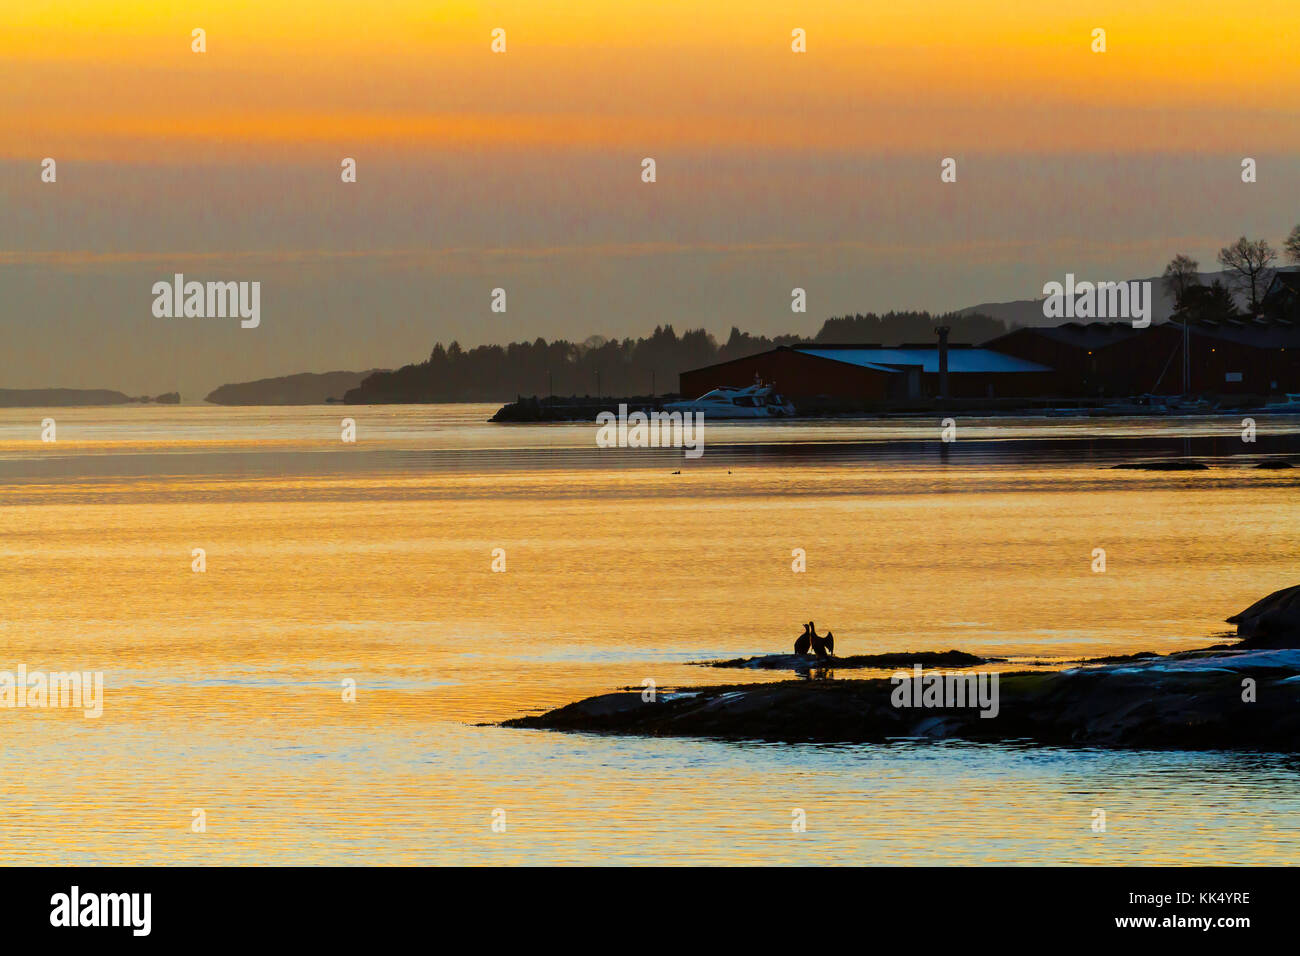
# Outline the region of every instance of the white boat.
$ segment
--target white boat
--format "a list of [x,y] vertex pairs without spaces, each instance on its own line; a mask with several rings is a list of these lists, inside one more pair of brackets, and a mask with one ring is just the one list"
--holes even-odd
[[759,419],[794,416],[796,412],[794,405],[787,399],[775,391],[774,386],[756,384],[744,387],[720,386],[693,400],[665,403],[663,411],[702,412],[707,419],[729,418],[744,419],[754,418]]

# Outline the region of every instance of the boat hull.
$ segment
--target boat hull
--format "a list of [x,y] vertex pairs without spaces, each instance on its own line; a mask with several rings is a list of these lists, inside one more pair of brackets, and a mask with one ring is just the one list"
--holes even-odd
[[759,408],[751,408],[716,406],[704,403],[684,402],[676,402],[663,405],[664,412],[703,413],[706,419],[758,419],[763,420],[793,416],[793,410],[777,412],[770,411],[771,406]]

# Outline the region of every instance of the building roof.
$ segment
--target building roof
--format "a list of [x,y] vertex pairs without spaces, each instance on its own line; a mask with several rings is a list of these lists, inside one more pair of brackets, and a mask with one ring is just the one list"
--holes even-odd
[[[828,360],[886,371],[894,371],[909,367],[919,367],[924,373],[937,373],[939,368],[939,348],[885,348],[842,346],[828,348],[819,346],[789,346],[792,351]],[[948,350],[948,367],[950,373],[994,373],[1047,372],[1052,370],[1046,366],[985,348],[953,347]]]
[[1280,270],[1275,273],[1269,288],[1266,292],[1265,299],[1267,300],[1270,295],[1277,295],[1284,290],[1294,293],[1300,293],[1300,271],[1292,270]]
[[1111,321],[1100,321],[1091,323],[1069,322],[1056,326],[1027,327],[1014,330],[983,344],[994,347],[1000,340],[1013,336],[1036,335],[1070,347],[1089,350],[1105,347],[1138,336],[1141,330],[1134,328],[1131,322]]
[[[1258,349],[1300,348],[1300,327],[1284,319],[1271,320],[1263,317],[1238,316],[1220,321],[1208,320],[1193,320],[1188,324],[1193,335],[1211,340],[1223,341]],[[1176,320],[1164,324],[1181,330],[1181,323]]]

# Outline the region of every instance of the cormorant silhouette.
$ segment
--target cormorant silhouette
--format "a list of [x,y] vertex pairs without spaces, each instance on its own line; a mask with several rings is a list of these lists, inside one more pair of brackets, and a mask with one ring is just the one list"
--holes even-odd
[[805,655],[809,653],[811,642],[810,630],[811,624],[804,624],[804,629],[803,633],[796,641],[794,647],[794,653],[798,655]]
[[810,635],[812,648],[817,657],[824,658],[834,655],[834,644],[833,633],[828,631],[824,638],[817,635],[814,630]]

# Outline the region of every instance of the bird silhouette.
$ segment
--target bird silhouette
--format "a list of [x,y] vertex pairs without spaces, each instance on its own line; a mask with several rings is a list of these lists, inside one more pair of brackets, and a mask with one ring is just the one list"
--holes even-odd
[[826,658],[832,656],[834,652],[834,644],[833,633],[828,631],[824,638],[816,634],[814,628],[809,635],[812,649],[818,658]]
[[811,646],[811,637],[810,633],[811,623],[805,624],[803,633],[796,641],[794,647],[794,653],[798,655],[804,655],[808,654]]

